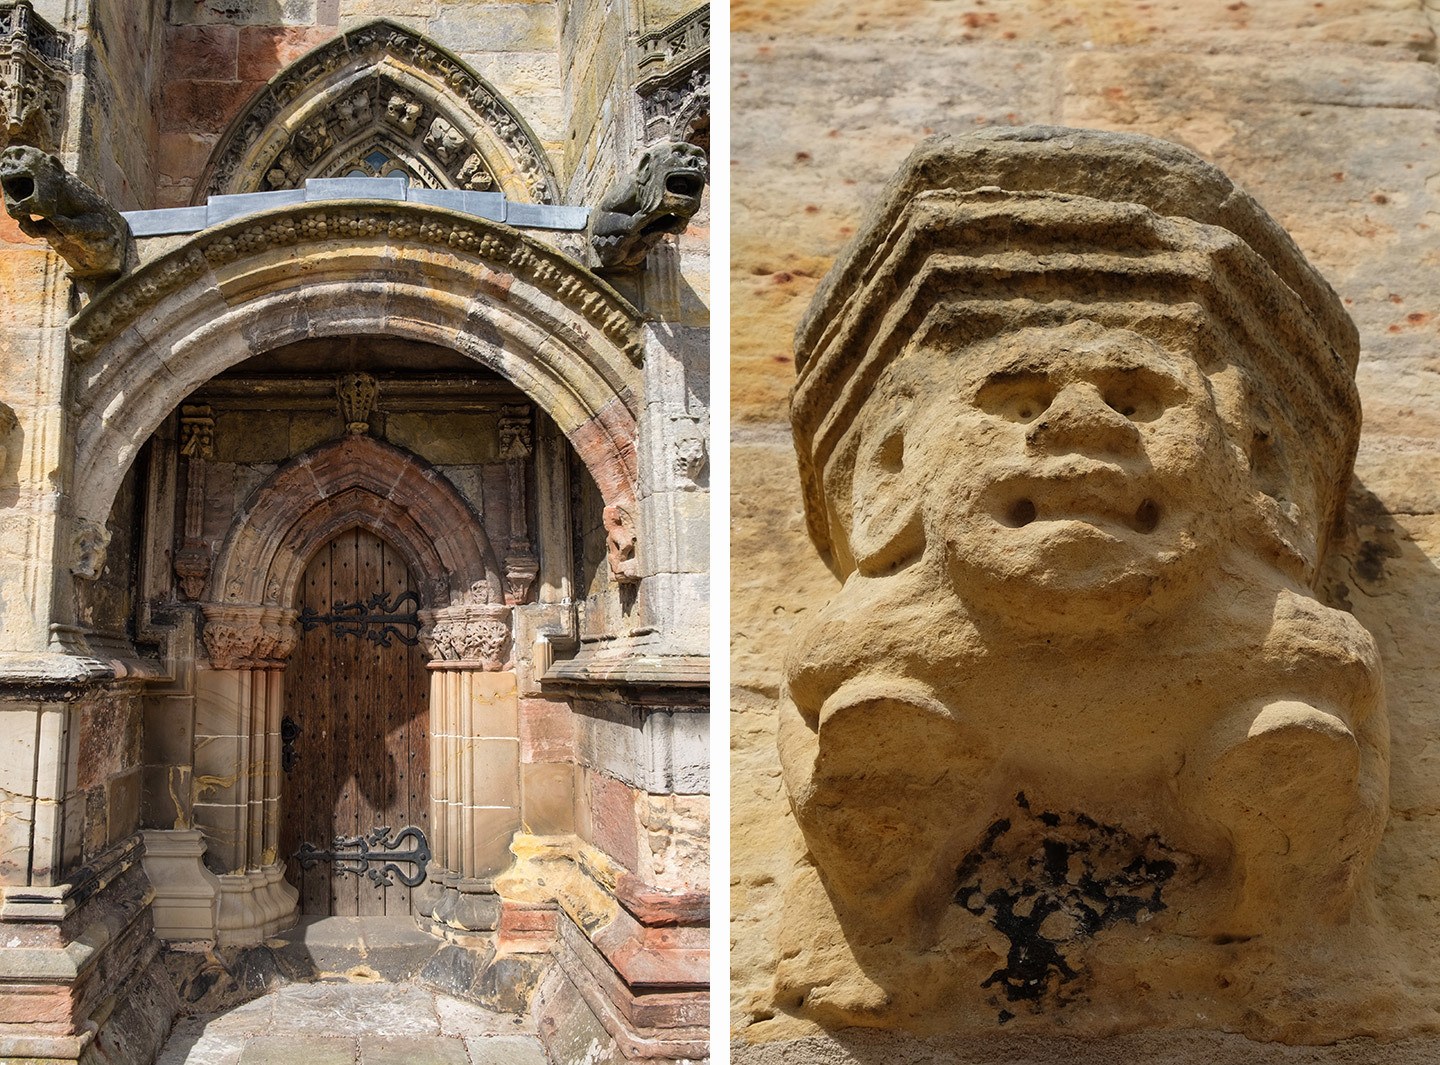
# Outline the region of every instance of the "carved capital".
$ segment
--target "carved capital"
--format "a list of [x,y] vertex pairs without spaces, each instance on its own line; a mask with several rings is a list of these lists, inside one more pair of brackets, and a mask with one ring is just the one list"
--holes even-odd
[[204,618],[203,639],[212,667],[216,669],[253,669],[282,667],[296,647],[299,635],[295,626],[296,613],[292,610],[251,605],[203,604]]
[[431,658],[438,661],[476,666],[486,671],[498,671],[504,667],[509,657],[512,627],[512,607],[500,604],[476,603],[458,605],[421,613],[422,622],[425,626],[421,641]]

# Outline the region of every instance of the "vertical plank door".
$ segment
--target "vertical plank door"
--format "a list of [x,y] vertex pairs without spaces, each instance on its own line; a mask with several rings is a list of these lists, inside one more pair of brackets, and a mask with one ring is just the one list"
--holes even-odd
[[[354,839],[386,825],[394,832],[411,824],[429,833],[428,780],[428,681],[421,647],[405,642],[418,636],[415,626],[400,624],[388,631],[375,618],[417,586],[401,555],[383,539],[358,527],[339,534],[317,552],[304,572],[296,603],[307,623],[285,673],[285,714],[299,729],[281,793],[281,844],[288,862],[287,877],[300,891],[303,915],[402,915],[411,913],[410,889],[398,881],[383,887],[364,876],[336,872],[325,862],[303,870],[293,856],[304,842],[328,851],[336,838]],[[413,612],[416,604],[408,602],[397,613]]]

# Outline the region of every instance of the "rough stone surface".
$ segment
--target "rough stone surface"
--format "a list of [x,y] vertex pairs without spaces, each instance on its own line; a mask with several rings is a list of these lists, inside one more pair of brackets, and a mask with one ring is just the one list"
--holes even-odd
[[[774,976],[796,922],[783,901],[804,846],[778,774],[776,700],[785,680],[782,647],[839,589],[808,544],[786,399],[796,377],[789,339],[828,269],[905,155],[928,133],[1035,122],[1146,132],[1178,142],[1213,162],[1264,205],[1336,291],[1359,330],[1358,388],[1365,416],[1345,520],[1318,575],[1317,597],[1372,633],[1384,673],[1393,750],[1387,821],[1352,923],[1324,943],[1324,965],[1280,996],[1246,995],[1286,964],[1271,937],[1213,946],[1214,960],[1194,977],[1203,1025],[1227,1026],[1214,1005],[1240,989],[1252,1034],[1290,1017],[1285,1042],[1315,1043],[1376,1031],[1392,1038],[1433,1026],[1437,1005],[1427,963],[1440,929],[1426,903],[1435,836],[1429,695],[1435,681],[1428,596],[1436,547],[1432,479],[1436,385],[1428,366],[1437,291],[1423,264],[1433,258],[1436,69],[1431,13],[1422,4],[1062,4],[1018,2],[948,4],[879,0],[857,6],[813,2],[734,5],[735,112],[754,118],[737,124],[734,143],[732,528],[732,621],[734,698],[732,863],[734,1014],[742,1061],[911,1061],[943,1057],[1014,1060],[1130,1060],[1147,1052],[1172,1058],[1166,1011],[1106,1019],[1087,1034],[1150,1027],[1151,1034],[1074,1046],[1055,1035],[1085,1028],[1084,999],[1007,1022],[1036,1030],[1035,1043],[933,1045],[840,1032],[804,1044],[785,1041],[816,1030],[775,997]],[[1426,1059],[1428,1043],[1349,1043],[1306,1049],[1201,1035],[1176,1039],[1173,1060],[1335,1061]],[[1113,994],[1144,998],[1135,973],[1170,958],[1141,932],[1126,960],[1092,973]],[[1003,961],[1012,945],[1000,936],[984,950]],[[806,902],[817,913],[832,905],[817,893]]]

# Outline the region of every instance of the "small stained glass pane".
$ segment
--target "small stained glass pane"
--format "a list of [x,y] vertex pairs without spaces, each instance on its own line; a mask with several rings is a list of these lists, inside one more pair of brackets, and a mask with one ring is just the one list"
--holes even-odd
[[346,176],[349,177],[366,177],[371,176],[364,171],[359,169],[356,169],[349,172]]
[[383,152],[377,149],[365,157],[365,161],[377,170],[390,161],[389,157]]

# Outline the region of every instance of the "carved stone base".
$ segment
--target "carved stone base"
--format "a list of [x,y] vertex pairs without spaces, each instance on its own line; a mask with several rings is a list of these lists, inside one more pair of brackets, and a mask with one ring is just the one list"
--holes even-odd
[[284,880],[284,863],[277,863],[240,874],[228,874],[217,877],[220,885],[216,922],[216,939],[219,946],[242,946],[260,944],[268,937],[295,924],[298,919],[298,891]]
[[205,868],[202,859],[205,849],[204,834],[194,829],[166,831],[156,830],[141,832],[145,842],[143,867],[156,895],[152,903],[152,914],[156,935],[165,940],[211,940],[215,938],[217,901],[221,891],[220,878]]

